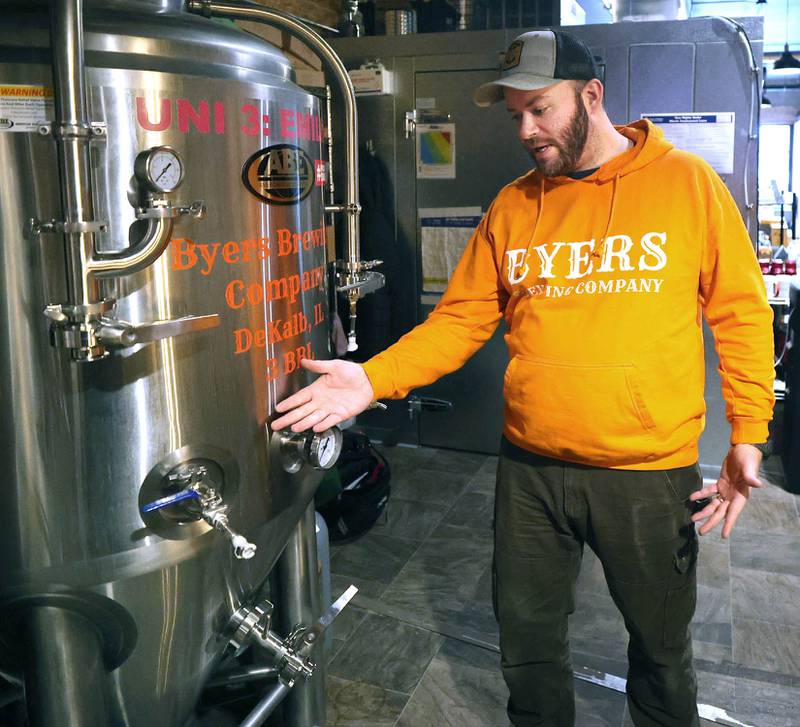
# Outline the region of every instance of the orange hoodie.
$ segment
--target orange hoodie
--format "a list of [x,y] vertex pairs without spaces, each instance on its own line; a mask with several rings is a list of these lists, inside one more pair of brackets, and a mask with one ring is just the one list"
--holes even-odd
[[491,336],[501,317],[505,317],[510,363],[505,374],[505,436],[515,445],[546,456],[602,467],[633,469],[667,469],[697,462],[697,443],[704,426],[704,354],[700,312],[704,312],[715,338],[732,443],[764,443],[773,405],[772,316],[751,242],[730,193],[712,168],[698,157],[673,148],[651,122],[641,121],[617,129],[635,145],[584,179],[544,178],[534,171],[512,182],[499,193],[472,237],[442,299],[426,321],[363,365],[377,398],[402,398],[410,389],[430,383],[461,366]]

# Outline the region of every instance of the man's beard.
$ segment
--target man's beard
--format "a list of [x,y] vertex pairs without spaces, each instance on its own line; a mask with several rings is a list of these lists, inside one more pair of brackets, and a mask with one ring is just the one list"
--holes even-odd
[[555,148],[559,154],[555,159],[543,162],[536,159],[533,148],[544,145],[533,139],[526,140],[526,148],[536,164],[539,172],[546,177],[553,177],[568,174],[576,170],[578,163],[586,145],[589,121],[588,115],[580,95],[576,93],[576,109],[565,130],[561,139],[552,141],[549,145]]

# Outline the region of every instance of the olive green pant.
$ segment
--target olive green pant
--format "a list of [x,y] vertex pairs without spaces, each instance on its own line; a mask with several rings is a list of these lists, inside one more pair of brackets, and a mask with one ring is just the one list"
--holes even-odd
[[569,652],[567,616],[575,611],[575,586],[585,542],[599,556],[612,598],[622,614],[629,635],[628,652],[627,697],[631,716],[636,727],[695,727],[699,724],[689,626],[695,609],[697,541],[687,497],[702,484],[697,465],[670,470],[646,471],[599,469],[536,456],[503,440],[498,469],[495,515],[494,602],[499,624],[503,674],[510,691],[508,714],[515,727],[573,727],[575,720],[573,678]]

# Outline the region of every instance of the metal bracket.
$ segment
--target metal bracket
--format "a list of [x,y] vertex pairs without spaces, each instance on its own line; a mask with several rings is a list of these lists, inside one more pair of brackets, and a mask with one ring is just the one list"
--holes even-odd
[[361,204],[334,204],[325,206],[325,213],[336,213],[345,212],[352,215],[359,215],[362,210]]
[[382,260],[375,260],[373,261],[363,261],[359,264],[358,269],[354,271],[345,269],[341,265],[337,273],[338,283],[336,289],[338,293],[346,293],[352,291],[358,291],[357,298],[361,298],[385,285],[385,276],[381,273],[372,271],[372,269],[382,264]]
[[29,240],[42,234],[67,234],[88,233],[107,232],[110,224],[106,221],[61,221],[53,220],[43,221],[32,218],[28,221],[24,234]]
[[206,204],[204,200],[197,200],[188,205],[174,205],[170,202],[162,203],[155,202],[151,206],[142,208],[137,208],[136,212],[136,216],[138,220],[149,219],[173,219],[182,216],[190,215],[196,219],[204,219],[206,215]]
[[90,122],[88,126],[83,124],[57,125],[48,122],[40,124],[37,130],[40,136],[48,136],[53,135],[62,138],[76,138],[107,139],[107,126],[106,122]]
[[404,123],[404,135],[406,139],[410,139],[414,134],[417,122],[417,111],[415,110],[405,112]]
[[413,421],[416,415],[424,411],[438,412],[449,411],[453,409],[453,403],[447,400],[431,397],[424,397],[413,395],[407,399],[409,418]]

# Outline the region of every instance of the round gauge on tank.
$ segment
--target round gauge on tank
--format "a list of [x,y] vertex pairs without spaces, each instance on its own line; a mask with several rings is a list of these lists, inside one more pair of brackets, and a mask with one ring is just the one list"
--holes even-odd
[[151,192],[166,193],[174,191],[182,182],[184,173],[183,164],[177,152],[169,146],[159,146],[140,152],[137,156],[134,167],[134,173],[138,181]]
[[336,462],[341,451],[342,443],[342,431],[337,427],[333,427],[319,434],[315,435],[308,440],[308,460],[315,468],[324,470],[332,467]]

